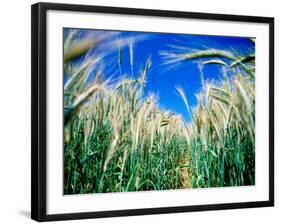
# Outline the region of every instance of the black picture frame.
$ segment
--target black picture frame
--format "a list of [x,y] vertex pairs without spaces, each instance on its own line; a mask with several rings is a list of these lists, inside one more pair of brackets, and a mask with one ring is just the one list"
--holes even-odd
[[[124,216],[186,212],[212,210],[248,208],[274,206],[274,18],[249,16],[231,15],[174,11],[153,10],[145,9],[108,7],[83,5],[43,3],[32,4],[31,17],[31,42],[31,74],[32,78],[31,87],[31,122],[32,131],[31,136],[31,162],[31,218],[37,221],[48,221],[92,218]],[[47,120],[46,89],[46,40],[47,36],[46,29],[46,14],[48,10],[57,10],[81,12],[95,12],[116,14],[131,15],[177,18],[185,18],[224,21],[249,22],[269,24],[269,122],[269,200],[263,201],[236,203],[215,204],[188,206],[167,207],[108,211],[79,213],[59,214],[50,215],[46,214],[46,147],[47,143],[46,136]]]

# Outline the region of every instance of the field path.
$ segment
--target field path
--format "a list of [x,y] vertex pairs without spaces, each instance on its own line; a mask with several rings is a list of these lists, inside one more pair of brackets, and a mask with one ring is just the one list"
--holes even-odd
[[180,167],[181,165],[180,172],[180,182],[181,188],[191,188],[191,183],[190,174],[188,170],[188,167],[187,167],[189,163],[188,161],[189,161],[186,155],[185,157],[183,157],[180,161]]

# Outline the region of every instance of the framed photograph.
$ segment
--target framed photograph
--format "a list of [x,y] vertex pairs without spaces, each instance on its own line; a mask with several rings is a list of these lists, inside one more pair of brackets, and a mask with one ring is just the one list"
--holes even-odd
[[157,10],[45,3],[32,4],[32,201],[31,215],[33,220],[44,221],[167,213],[274,206],[274,18]]

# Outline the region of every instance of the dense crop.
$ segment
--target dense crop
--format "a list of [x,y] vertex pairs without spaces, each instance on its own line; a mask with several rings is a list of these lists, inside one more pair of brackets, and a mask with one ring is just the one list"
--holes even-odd
[[[165,62],[169,63],[183,63],[187,60],[205,59],[200,65],[202,85],[202,90],[198,97],[198,104],[196,108],[190,108],[182,87],[175,87],[192,119],[189,124],[179,115],[159,109],[157,98],[152,94],[145,96],[144,92],[152,61],[147,59],[142,70],[137,73],[137,80],[122,74],[122,47],[127,44],[129,48],[131,73],[134,73],[134,43],[133,39],[107,43],[113,35],[95,37],[95,42],[90,38],[77,38],[77,32],[72,30],[64,40],[64,70],[68,76],[64,86],[64,194],[107,192],[135,191],[173,189],[205,187],[253,185],[255,181],[255,96],[254,55],[236,55],[231,52],[215,50],[199,51],[191,53],[175,54],[163,53]],[[120,76],[118,81],[104,80],[103,59],[109,53],[98,49],[97,54],[86,55],[98,46],[102,46],[104,42],[117,52],[117,60]],[[223,69],[224,80],[214,84],[204,81],[203,67],[213,63],[219,64]],[[89,78],[94,72],[94,79]],[[81,58],[78,64],[76,58]]]

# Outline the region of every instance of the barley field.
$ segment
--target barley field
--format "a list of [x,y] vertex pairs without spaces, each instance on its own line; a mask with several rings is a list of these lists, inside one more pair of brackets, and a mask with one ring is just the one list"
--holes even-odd
[[[77,194],[179,189],[246,186],[255,184],[255,39],[243,37],[238,45],[232,46],[238,39],[227,37],[209,37],[189,35],[152,34],[139,32],[124,32],[72,29],[64,28],[64,35],[64,194]],[[185,79],[194,80],[195,85]],[[224,41],[224,45],[217,44]]]

